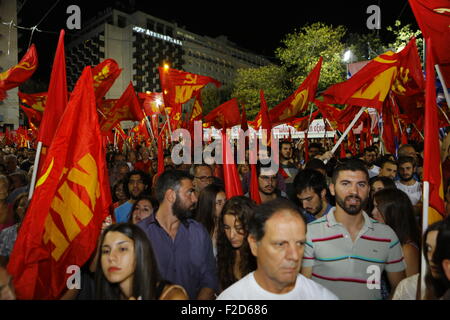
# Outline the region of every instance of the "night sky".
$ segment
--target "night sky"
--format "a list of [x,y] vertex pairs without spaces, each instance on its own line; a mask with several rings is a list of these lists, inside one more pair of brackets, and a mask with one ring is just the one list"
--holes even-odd
[[[239,46],[269,58],[274,56],[274,52],[285,35],[299,29],[306,24],[321,21],[329,24],[346,26],[349,32],[364,33],[369,31],[366,26],[366,22],[369,16],[366,12],[367,7],[372,4],[380,5],[381,11],[381,29],[379,33],[380,37],[384,37],[386,27],[393,24],[398,17],[404,23],[412,23],[417,26],[410,7],[407,0],[366,0],[344,1],[321,1],[315,0],[289,1],[281,0],[264,2],[243,0],[191,1],[186,0],[181,3],[174,1],[142,1],[136,0],[135,8],[171,22],[177,22],[179,26],[185,26],[187,30],[200,35],[205,35],[213,37],[224,35]],[[42,33],[34,33],[33,40],[36,45],[43,65],[51,63],[57,41],[59,30],[66,27],[66,21],[69,16],[66,12],[67,7],[72,4],[76,4],[80,6],[82,14],[82,24],[98,12],[117,2],[125,4],[125,8],[130,8],[129,3],[134,1],[94,1],[60,0],[54,8],[38,26],[42,30],[55,32],[54,34]],[[58,0],[27,0],[21,11],[22,21],[21,26],[30,27],[36,25]],[[28,46],[30,32],[26,31],[21,46]],[[67,30],[66,43],[70,38],[71,32]]]

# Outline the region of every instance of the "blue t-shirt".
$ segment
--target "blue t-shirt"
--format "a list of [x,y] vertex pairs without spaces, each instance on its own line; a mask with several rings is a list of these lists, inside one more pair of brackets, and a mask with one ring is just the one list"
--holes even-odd
[[118,207],[114,210],[115,218],[117,223],[128,222],[131,211],[132,210],[133,204],[128,201]]

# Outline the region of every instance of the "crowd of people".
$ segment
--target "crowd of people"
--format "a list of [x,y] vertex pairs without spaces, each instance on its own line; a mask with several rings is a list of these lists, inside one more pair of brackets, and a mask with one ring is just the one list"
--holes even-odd
[[[255,203],[251,194],[252,172],[247,151],[246,162],[236,165],[244,194],[227,199],[222,164],[174,164],[168,149],[164,155],[164,173],[158,174],[157,151],[144,145],[120,152],[110,147],[106,155],[112,199],[111,216],[104,222],[97,246],[91,258],[81,269],[81,289],[69,289],[62,293],[61,299],[99,300],[131,299],[154,300],[195,299],[202,300],[351,299],[377,300],[382,299],[450,299],[450,222],[448,218],[429,226],[422,238],[422,209],[423,149],[420,144],[407,144],[400,146],[396,155],[382,154],[378,142],[358,154],[346,153],[346,159],[330,154],[331,142],[325,139],[310,142],[306,154],[304,141],[282,141],[279,145],[279,165],[276,170],[264,161],[258,161],[255,167],[260,204]],[[5,270],[27,208],[30,181],[35,155],[35,150],[4,147],[0,153],[0,299],[15,299],[11,276]],[[446,214],[450,214],[450,133],[443,141],[442,167]],[[422,252],[427,263],[425,296],[417,293]],[[259,152],[259,159],[271,156],[269,152]]]

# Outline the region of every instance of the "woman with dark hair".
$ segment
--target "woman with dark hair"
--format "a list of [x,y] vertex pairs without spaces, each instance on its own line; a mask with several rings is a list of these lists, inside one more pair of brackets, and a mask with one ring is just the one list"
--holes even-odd
[[14,225],[0,231],[0,265],[6,265],[16,240],[19,229],[23,220],[29,203],[28,198],[28,193],[20,193],[15,199],[12,206],[12,209],[14,221]]
[[429,266],[429,270],[425,277],[425,281],[427,289],[426,299],[441,299],[450,300],[450,219],[448,218],[435,224],[433,229],[427,231],[426,236],[427,236],[424,248],[424,254],[426,254]]
[[420,251],[419,247],[421,242],[420,237],[420,230],[414,217],[414,210],[411,202],[406,193],[398,189],[382,189],[374,194],[373,204],[374,208],[372,212],[374,219],[391,227],[397,235],[401,244],[406,266],[406,276],[408,277],[419,272],[420,264]]
[[145,233],[138,227],[129,223],[121,223],[110,226],[104,230],[100,239],[99,252],[96,269],[96,287],[97,299],[102,300],[125,300],[129,299],[148,300],[183,300],[188,299],[187,293],[181,286],[169,284],[160,277],[152,247]]
[[225,191],[223,187],[217,184],[210,184],[201,191],[199,195],[197,206],[195,219],[202,224],[206,229],[212,240],[214,253],[216,255],[217,251],[216,247],[218,222],[223,207],[226,201],[226,196]]
[[256,259],[252,254],[247,240],[248,232],[248,223],[253,214],[256,204],[249,198],[242,196],[237,196],[228,200],[223,208],[222,213],[219,219],[218,227],[217,248],[217,255],[219,282],[222,290],[227,288],[250,272],[256,269]]
[[128,199],[127,195],[125,194],[124,187],[125,181],[126,180],[122,179],[115,183],[112,189],[112,193],[113,207],[114,209],[120,206],[125,203]]
[[373,207],[373,197],[375,193],[385,188],[393,188],[397,189],[395,182],[391,179],[387,177],[381,176],[376,176],[369,179],[369,184],[370,188],[369,199],[370,199],[367,204],[366,212],[370,215],[371,215],[374,208]]
[[135,224],[147,218],[152,214],[158,210],[159,206],[157,200],[147,195],[141,195],[136,201],[133,205],[129,218],[129,222]]

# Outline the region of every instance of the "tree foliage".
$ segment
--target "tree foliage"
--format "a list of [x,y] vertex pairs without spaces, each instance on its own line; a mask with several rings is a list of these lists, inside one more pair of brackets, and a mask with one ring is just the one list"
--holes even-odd
[[345,80],[345,66],[342,62],[342,57],[345,47],[341,40],[344,36],[347,30],[342,26],[335,27],[319,22],[309,25],[307,25],[294,33],[288,34],[282,42],[283,46],[276,50],[276,55],[288,72],[289,79],[292,85],[291,89],[295,89],[306,77],[316,64],[320,56],[324,57],[318,89],[323,90],[333,84]]
[[286,79],[286,73],[284,69],[275,65],[269,65],[258,68],[238,69],[232,93],[232,98],[237,98],[240,103],[245,105],[247,117],[251,121],[260,110],[260,89],[264,90],[265,99],[270,109],[286,98],[290,94],[285,85]]
[[388,25],[387,30],[391,32],[394,38],[394,41],[388,44],[388,47],[395,52],[396,52],[404,48],[412,37],[416,37],[416,43],[418,48],[419,56],[423,59],[423,39],[421,30],[414,30],[410,24],[407,24],[402,26],[401,21],[397,20],[396,19],[394,27]]

